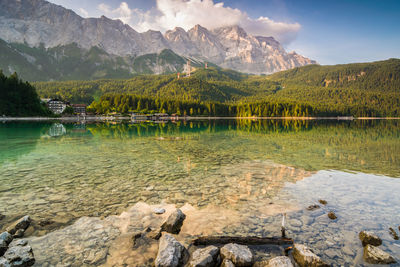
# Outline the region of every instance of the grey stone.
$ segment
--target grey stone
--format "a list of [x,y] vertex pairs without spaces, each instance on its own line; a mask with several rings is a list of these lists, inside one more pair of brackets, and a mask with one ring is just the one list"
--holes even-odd
[[268,261],[267,267],[293,267],[293,265],[290,259],[291,258],[289,258],[285,256],[279,256],[281,257],[276,257]]
[[359,237],[362,242],[362,245],[365,246],[369,244],[370,245],[376,246],[380,246],[382,243],[382,239],[370,232],[366,231],[363,231],[359,233]]
[[235,266],[252,266],[253,261],[253,257],[252,253],[248,247],[247,246],[230,243],[222,247],[220,251],[222,258],[230,260]]
[[185,259],[187,255],[187,252],[184,246],[177,241],[172,235],[168,234],[164,234],[160,239],[159,244],[159,248],[157,256],[155,262],[155,267],[172,267],[183,266]]
[[24,239],[17,239],[19,240],[14,240],[10,245],[11,247],[16,246],[24,246],[28,245],[28,241]]
[[328,267],[329,265],[322,261],[320,257],[315,254],[312,250],[304,245],[299,244],[295,244],[294,247],[293,254],[292,254],[297,264],[301,267]]
[[165,213],[167,211],[163,208],[156,208],[154,211],[155,214],[160,215]]
[[192,255],[192,258],[189,264],[192,267],[215,267],[218,261],[219,252],[219,248],[214,246],[209,246],[204,248],[195,250]]
[[363,256],[365,261],[372,264],[391,264],[396,263],[396,260],[389,254],[385,252],[379,248],[368,244],[364,248],[364,252]]
[[8,244],[6,245],[10,244],[13,239],[13,236],[9,233],[6,231],[0,234],[0,242],[1,240],[6,241],[4,242]]
[[15,222],[7,228],[7,232],[8,232],[13,235],[20,229],[25,230],[30,226],[31,220],[29,216],[24,216],[24,217]]
[[0,267],[11,267],[10,263],[3,257],[0,257]]
[[10,247],[4,255],[4,257],[10,264],[10,266],[17,267],[25,267],[32,266],[35,262],[33,252],[31,247],[27,245],[23,246],[22,246],[16,245],[18,246],[14,246]]
[[183,224],[184,219],[185,221],[186,216],[180,209],[176,209],[167,219],[162,226],[162,231],[165,231],[174,234],[179,234],[180,231]]
[[224,259],[220,267],[235,267],[235,266],[230,260],[226,259]]

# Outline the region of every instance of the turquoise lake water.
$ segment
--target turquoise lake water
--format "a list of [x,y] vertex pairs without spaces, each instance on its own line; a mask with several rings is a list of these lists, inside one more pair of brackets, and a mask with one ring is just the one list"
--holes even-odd
[[[188,206],[193,210],[193,218],[199,213],[211,223],[204,219],[204,225],[192,230],[199,234],[223,234],[273,236],[279,236],[282,213],[287,213],[289,236],[312,247],[316,253],[329,263],[348,266],[362,265],[362,248],[357,234],[362,230],[372,230],[384,239],[382,248],[400,260],[400,243],[389,235],[388,228],[392,227],[399,231],[400,221],[400,121],[371,120],[355,121],[334,121],[220,120],[170,123],[101,123],[85,124],[39,123],[0,123],[0,214],[6,215],[0,222],[2,228],[18,217],[28,214],[36,221],[29,230],[37,260],[36,266],[53,266],[57,261],[72,266],[89,266],[93,265],[124,266],[125,262],[111,263],[114,236],[100,246],[108,249],[101,261],[90,261],[86,258],[94,256],[71,251],[62,246],[56,254],[49,248],[62,239],[73,239],[67,234],[82,225],[80,217],[96,218],[103,223],[129,210],[136,204]],[[305,210],[310,204],[318,204],[319,199],[327,200],[328,204],[312,212]],[[326,214],[333,210],[339,219],[331,221]],[[225,217],[223,221],[216,221],[218,216]]]

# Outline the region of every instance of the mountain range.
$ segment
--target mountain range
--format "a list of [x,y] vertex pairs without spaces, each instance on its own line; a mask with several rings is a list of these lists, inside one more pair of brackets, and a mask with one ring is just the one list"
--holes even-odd
[[209,30],[199,25],[187,31],[178,27],[163,34],[157,31],[138,32],[120,20],[113,20],[103,16],[99,18],[82,18],[73,11],[43,0],[0,0],[0,7],[0,59],[0,67],[7,74],[15,71],[19,72],[20,76],[29,80],[56,80],[112,78],[126,78],[133,74],[152,73],[158,74],[184,71],[187,60],[191,61],[194,67],[202,65],[206,62],[224,68],[228,68],[247,73],[258,74],[267,74],[311,64],[317,63],[294,52],[288,53],[279,42],[272,37],[253,36],[237,25]]

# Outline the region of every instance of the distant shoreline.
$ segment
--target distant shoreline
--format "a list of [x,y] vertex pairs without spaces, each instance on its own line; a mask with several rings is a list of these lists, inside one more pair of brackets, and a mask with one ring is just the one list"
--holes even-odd
[[125,121],[142,122],[149,121],[158,122],[179,121],[202,120],[336,120],[340,121],[359,120],[400,120],[400,117],[359,117],[357,118],[349,116],[327,117],[189,117],[191,116],[183,117],[166,117],[159,120],[132,120],[131,117],[117,116],[85,116],[87,117],[79,116],[69,116],[67,117],[61,117],[57,118],[47,117],[0,117],[0,121],[4,122],[11,121],[54,121],[77,122],[87,121],[91,122],[96,121],[102,122],[111,121]]

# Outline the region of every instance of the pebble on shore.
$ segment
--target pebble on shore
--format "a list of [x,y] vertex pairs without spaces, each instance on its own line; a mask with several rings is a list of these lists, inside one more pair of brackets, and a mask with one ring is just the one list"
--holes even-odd
[[332,211],[331,210],[328,214],[328,217],[332,220],[338,219],[337,218],[336,214]]
[[390,226],[389,231],[390,235],[392,236],[394,240],[399,240],[399,237],[395,230],[391,227]]
[[359,238],[362,242],[363,247],[364,246],[368,245],[379,246],[382,244],[382,239],[376,235],[371,232],[365,231],[363,231],[359,233]]

